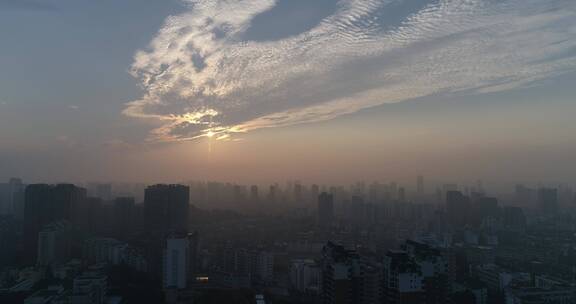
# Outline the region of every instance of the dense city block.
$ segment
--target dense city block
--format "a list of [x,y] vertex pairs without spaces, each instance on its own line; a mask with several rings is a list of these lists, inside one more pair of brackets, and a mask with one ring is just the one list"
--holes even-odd
[[576,204],[574,190],[563,185],[530,187],[520,184],[506,192],[492,193],[479,182],[473,185],[443,184],[428,186],[420,175],[413,184],[359,182],[348,186],[310,185],[295,181],[264,186],[213,182],[196,182],[154,185],[105,183],[69,184],[26,184],[16,177],[0,185],[0,303],[48,304],[199,303],[404,304],[567,304],[576,302]]

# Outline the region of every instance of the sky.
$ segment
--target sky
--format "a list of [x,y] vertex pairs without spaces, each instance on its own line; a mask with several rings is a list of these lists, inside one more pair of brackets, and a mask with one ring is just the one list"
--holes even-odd
[[214,179],[249,183],[290,179],[342,183],[358,180],[412,180],[420,174],[444,181],[487,179],[496,182],[561,183],[576,184],[576,89],[576,2],[572,0],[103,0],[0,0],[0,180],[19,175],[30,181],[122,181],[167,182]]

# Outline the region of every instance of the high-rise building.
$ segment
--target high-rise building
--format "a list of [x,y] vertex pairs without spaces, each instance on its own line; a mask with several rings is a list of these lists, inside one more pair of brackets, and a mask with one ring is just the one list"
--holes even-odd
[[352,274],[357,273],[352,268],[358,264],[353,261],[360,259],[355,252],[347,250],[343,247],[329,242],[323,249],[322,253],[321,268],[321,303],[325,304],[340,303],[354,303],[356,297],[353,291],[354,287]]
[[12,210],[12,213],[16,219],[22,220],[24,215],[24,200],[25,186],[20,178],[10,178],[8,185],[8,199],[10,203],[10,206]]
[[391,196],[390,199],[396,200],[397,199],[398,189],[398,184],[395,182],[390,182],[388,186],[389,188],[389,192]]
[[237,204],[241,204],[246,202],[247,194],[247,190],[245,186],[239,185],[234,185],[233,188],[233,195],[234,203]]
[[320,188],[317,184],[313,184],[310,188],[310,201],[313,202],[317,199],[320,192]]
[[17,240],[18,238],[16,221],[13,216],[0,215],[0,271],[6,266],[11,265],[16,257],[17,248],[18,244]]
[[381,197],[380,188],[380,184],[377,182],[372,182],[368,187],[368,191],[367,195],[368,199],[368,202],[373,203],[380,203]]
[[250,188],[250,197],[252,202],[254,203],[259,201],[259,195],[258,186],[256,185],[252,185]]
[[78,226],[80,228],[93,234],[103,234],[107,235],[111,233],[114,229],[113,223],[111,218],[112,214],[108,210],[102,199],[98,197],[88,197],[81,212],[84,219]]
[[38,241],[37,265],[42,266],[49,266],[60,265],[67,262],[70,258],[71,250],[71,238],[70,223],[66,221],[57,221],[46,226],[39,232]]
[[418,176],[417,179],[417,184],[416,191],[418,196],[421,197],[424,195],[425,190],[424,181],[424,177],[422,176]]
[[4,183],[0,184],[0,215],[9,215],[13,216],[17,219],[22,219],[23,215],[24,195],[24,186],[21,180],[16,178],[11,178],[8,183]]
[[523,185],[519,184],[515,186],[515,203],[522,206],[534,206],[535,200],[536,202],[536,191]]
[[518,231],[522,231],[526,228],[527,222],[526,217],[522,208],[510,206],[507,206],[502,209],[502,214],[503,224],[506,229],[511,230]]
[[381,303],[382,295],[382,265],[365,257],[360,256],[357,252],[346,249],[342,246],[330,242],[323,247],[321,263],[320,303],[327,304],[364,304]]
[[538,206],[541,211],[545,214],[552,214],[558,212],[558,193],[557,189],[551,188],[539,188],[538,191]]
[[447,200],[446,199],[447,193],[451,191],[458,191],[459,189],[458,185],[456,184],[443,184],[441,188],[440,187],[439,198],[439,202]]
[[198,260],[199,242],[197,233],[190,234],[186,233],[174,233],[166,239],[163,258],[163,287],[166,289],[185,289],[193,280],[193,276],[197,270],[199,262]]
[[366,224],[367,215],[366,211],[367,209],[367,205],[364,200],[362,196],[355,195],[351,197],[351,201],[348,205],[347,211],[350,216],[350,220],[357,225],[362,225]]
[[86,200],[86,190],[69,184],[50,185],[42,184],[35,184],[26,187],[25,196],[24,223],[24,251],[29,262],[35,261],[38,250],[38,233],[48,224],[62,220],[66,220],[78,225],[83,222],[84,207]]
[[112,198],[112,185],[110,184],[98,184],[96,187],[96,191],[95,196],[98,197],[104,201],[110,201]]
[[493,197],[482,196],[474,200],[474,205],[473,207],[474,211],[473,217],[477,223],[487,218],[493,218],[493,219],[497,218],[499,214],[498,199]]
[[329,228],[332,224],[333,219],[334,215],[334,210],[333,195],[325,192],[322,192],[318,197],[318,225],[324,229]]
[[276,184],[269,186],[268,201],[270,203],[275,203],[279,200],[280,196],[279,186]]
[[398,201],[402,203],[406,202],[406,192],[404,187],[399,187],[398,190]]
[[448,191],[446,194],[446,211],[448,220],[450,224],[458,226],[462,226],[468,223],[469,217],[470,205],[470,201],[468,197],[464,195],[459,191]]
[[301,204],[303,199],[303,187],[300,183],[296,182],[298,183],[294,184],[293,193],[293,199],[297,204]]
[[10,207],[9,194],[9,185],[5,183],[0,183],[0,215],[12,215],[12,211]]
[[145,191],[144,210],[144,216],[146,228],[149,233],[155,233],[164,234],[171,231],[187,231],[188,225],[189,203],[189,187],[181,185],[160,185],[148,186]]

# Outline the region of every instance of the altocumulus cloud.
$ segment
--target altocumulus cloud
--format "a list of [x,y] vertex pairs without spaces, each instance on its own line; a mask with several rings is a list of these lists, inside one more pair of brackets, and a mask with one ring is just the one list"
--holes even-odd
[[161,124],[151,132],[151,140],[174,141],[209,136],[225,139],[238,132],[326,120],[373,106],[437,94],[495,92],[530,85],[539,80],[573,71],[576,67],[576,0],[436,0],[416,9],[395,24],[386,24],[386,17],[405,0],[340,0],[334,14],[323,19],[317,26],[303,33],[273,41],[252,41],[243,38],[255,17],[275,7],[275,0],[185,0],[188,10],[180,15],[169,17],[147,49],[137,52],[131,71],[146,92],[141,99],[129,103],[123,113],[129,116],[155,120]]

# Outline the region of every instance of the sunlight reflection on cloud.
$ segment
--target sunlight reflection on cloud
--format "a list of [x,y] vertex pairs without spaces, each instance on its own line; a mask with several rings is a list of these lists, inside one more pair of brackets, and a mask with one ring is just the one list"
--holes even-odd
[[205,136],[227,139],[234,133],[245,132],[260,128],[275,127],[326,120],[366,108],[440,93],[467,92],[474,93],[495,92],[529,85],[538,80],[575,70],[576,62],[575,1],[569,0],[447,0],[433,1],[406,16],[402,23],[391,28],[381,16],[394,8],[398,1],[388,0],[340,0],[338,11],[307,32],[274,41],[245,41],[240,39],[256,16],[273,8],[277,3],[272,0],[186,0],[191,9],[181,15],[169,17],[148,48],[137,53],[131,70],[146,92],[140,100],[129,103],[124,112],[127,116],[158,120],[164,124],[151,132],[151,139],[173,141],[194,139]]

